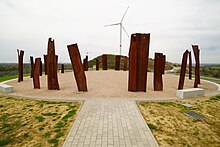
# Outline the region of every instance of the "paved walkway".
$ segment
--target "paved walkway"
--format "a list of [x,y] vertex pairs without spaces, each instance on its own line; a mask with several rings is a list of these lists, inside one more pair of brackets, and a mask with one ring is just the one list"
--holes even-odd
[[119,99],[115,100],[105,99],[94,99],[90,100],[86,100],[77,118],[66,139],[62,147],[78,147],[82,146],[84,147],[88,146],[93,147],[118,147],[116,146],[125,147],[157,147],[158,145],[156,141],[148,127],[145,122],[136,105],[134,100],[124,99],[125,100]]

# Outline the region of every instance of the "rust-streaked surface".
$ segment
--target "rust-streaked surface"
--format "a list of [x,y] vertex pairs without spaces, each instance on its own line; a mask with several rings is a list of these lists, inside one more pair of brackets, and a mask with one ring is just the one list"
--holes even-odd
[[160,61],[161,63],[161,71],[164,76],[165,71],[166,59],[166,55],[163,55],[162,53],[162,57]]
[[107,56],[108,55],[104,54],[102,56],[102,66],[103,70],[107,70]]
[[18,57],[18,82],[24,81],[23,80],[23,63],[24,51],[22,50],[17,49]]
[[59,86],[57,72],[58,56],[55,55],[55,47],[54,40],[51,39],[53,38],[49,38],[48,41],[47,58],[47,77],[48,89],[51,90],[59,90]]
[[40,61],[40,76],[42,76],[43,69],[42,65],[42,61]]
[[150,34],[142,34],[138,33],[136,34],[132,34],[131,38],[129,54],[129,76],[128,87],[128,91],[134,91],[132,92],[141,91],[146,92],[147,71],[148,65],[149,48],[150,40]]
[[100,60],[96,59],[96,69],[98,72],[99,68],[99,61]]
[[199,83],[200,85],[200,61],[199,57],[200,53],[199,46],[197,45],[192,45],[193,50],[195,58],[196,63],[195,68],[195,75],[194,88],[197,88],[198,86]]
[[181,68],[179,80],[178,90],[183,89],[185,77],[186,70],[187,64],[188,50],[186,50],[183,54]]
[[30,56],[30,60],[31,68],[31,73],[30,78],[33,78],[34,72],[34,61],[33,56]]
[[192,60],[191,51],[188,52],[189,56],[189,78],[191,81],[192,77]]
[[45,75],[47,75],[47,55],[43,55],[44,57],[44,67]]
[[120,70],[120,62],[121,56],[120,55],[116,55],[115,58],[115,70],[118,71]]
[[64,73],[64,64],[61,64],[61,73]]
[[40,77],[39,79],[40,74],[40,70],[41,58],[37,58],[35,59],[34,72],[33,79],[34,89],[40,89]]
[[75,77],[78,89],[78,91],[87,91],[87,85],[85,73],[83,69],[83,65],[82,64],[80,55],[77,44],[74,44],[66,46],[68,47],[69,54],[71,61]]
[[165,61],[164,63],[165,56],[161,53],[155,53],[154,66],[154,91],[163,91],[163,83],[162,74],[164,74],[164,65]]
[[127,71],[128,67],[128,57],[124,56],[124,71]]

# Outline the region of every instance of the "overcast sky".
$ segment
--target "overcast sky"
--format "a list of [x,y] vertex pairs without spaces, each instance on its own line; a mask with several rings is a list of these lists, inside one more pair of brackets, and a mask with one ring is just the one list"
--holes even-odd
[[[29,56],[39,57],[46,53],[47,47],[47,42],[49,37],[55,38],[55,46],[56,52],[59,56],[59,62],[70,62],[67,45],[77,43],[83,59],[86,54],[86,49],[89,53],[89,60],[104,53],[119,54],[119,26],[105,27],[103,25],[119,22],[127,7],[129,8],[123,22],[124,26],[129,34],[138,33],[151,33],[150,48],[150,57],[153,58],[155,52],[161,52],[167,55],[167,60],[173,62],[180,63],[182,55],[185,49],[191,50],[191,44],[198,44],[201,50],[201,63],[220,63],[220,0],[91,0],[38,0],[0,0],[0,62],[17,62],[17,56],[16,49],[23,49],[25,52],[24,62],[29,62]],[[122,55],[128,55],[130,40],[123,32]]]

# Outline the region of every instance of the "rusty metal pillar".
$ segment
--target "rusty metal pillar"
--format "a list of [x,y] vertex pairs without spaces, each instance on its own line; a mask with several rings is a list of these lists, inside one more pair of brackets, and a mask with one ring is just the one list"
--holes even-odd
[[124,60],[124,71],[127,71],[128,63],[128,59],[125,55]]
[[40,61],[40,76],[42,76],[42,61]]
[[104,54],[102,56],[102,66],[103,70],[107,70],[107,56],[108,55]]
[[161,53],[155,53],[154,66],[154,91],[163,91],[163,82],[162,75],[164,72],[163,73],[164,69],[164,55]]
[[78,91],[87,91],[87,85],[85,73],[83,69],[83,66],[81,60],[80,55],[77,44],[74,44],[66,46],[68,47],[69,54],[71,61],[75,77],[78,89]]
[[99,61],[100,60],[96,59],[96,70],[99,70]]
[[40,77],[39,79],[40,74],[40,70],[41,58],[37,58],[35,59],[34,72],[33,79],[34,89],[40,89]]
[[44,55],[44,67],[45,75],[47,75],[47,55]]
[[129,76],[128,87],[128,91],[134,91],[132,92],[141,91],[146,92],[147,73],[148,65],[149,48],[150,40],[150,34],[142,34],[138,33],[136,34],[132,34],[131,37],[130,47],[129,54]]
[[195,58],[196,63],[195,68],[195,75],[194,88],[197,88],[198,86],[199,83],[200,85],[200,63],[199,56],[200,52],[199,54],[200,51],[198,45],[192,45],[193,50]]
[[55,49],[54,40],[51,39],[53,38],[49,38],[48,41],[47,58],[47,77],[48,89],[51,90],[59,90],[59,86],[57,74],[57,68],[58,60],[58,56],[55,55]]
[[120,69],[120,60],[121,56],[120,55],[116,55],[115,58],[115,70],[119,71]]
[[30,78],[33,78],[34,70],[34,63],[33,56],[30,56],[30,60],[31,68],[31,73]]
[[64,73],[64,64],[61,64],[61,73]]
[[185,77],[186,70],[187,64],[188,50],[186,50],[183,55],[182,60],[181,68],[179,80],[178,90],[183,89]]
[[189,78],[191,81],[192,77],[192,60],[191,51],[188,52],[189,56]]
[[161,71],[164,76],[165,71],[166,59],[166,55],[163,55],[162,53],[162,57],[160,63],[161,61]]
[[18,57],[18,82],[24,81],[23,80],[23,63],[24,51],[22,50],[17,49]]

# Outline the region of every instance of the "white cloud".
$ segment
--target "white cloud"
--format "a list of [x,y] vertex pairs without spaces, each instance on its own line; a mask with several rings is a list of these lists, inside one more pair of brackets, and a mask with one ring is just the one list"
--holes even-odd
[[[112,23],[117,23],[121,18],[128,4],[130,7],[124,21],[124,26],[130,34],[139,32],[146,33],[151,33],[150,57],[153,57],[155,51],[160,51],[167,55],[168,60],[174,62],[181,62],[182,52],[186,49],[191,49],[191,44],[199,44],[201,48],[203,63],[219,62],[219,57],[215,55],[220,53],[218,49],[220,47],[219,43],[220,35],[219,31],[220,27],[220,19],[218,15],[220,12],[220,2],[216,0],[177,0],[165,0],[167,1],[157,0],[152,1],[146,0],[139,0],[135,1],[131,0],[99,0],[87,1],[83,0],[79,1],[67,0],[62,1],[56,0],[0,0],[0,16],[1,20],[0,27],[0,47],[1,53],[0,58],[0,62],[17,62],[16,48],[20,48],[25,50],[25,59],[29,60],[29,55],[40,56],[46,52],[47,42],[48,36],[55,39],[56,49],[60,62],[69,62],[69,57],[66,45],[74,43],[78,43],[82,56],[85,56],[85,48],[91,52],[90,59],[104,53],[119,53],[119,26],[105,28],[104,25]],[[123,38],[123,54],[128,55],[130,41],[124,33]],[[209,52],[215,47],[215,51]]]

